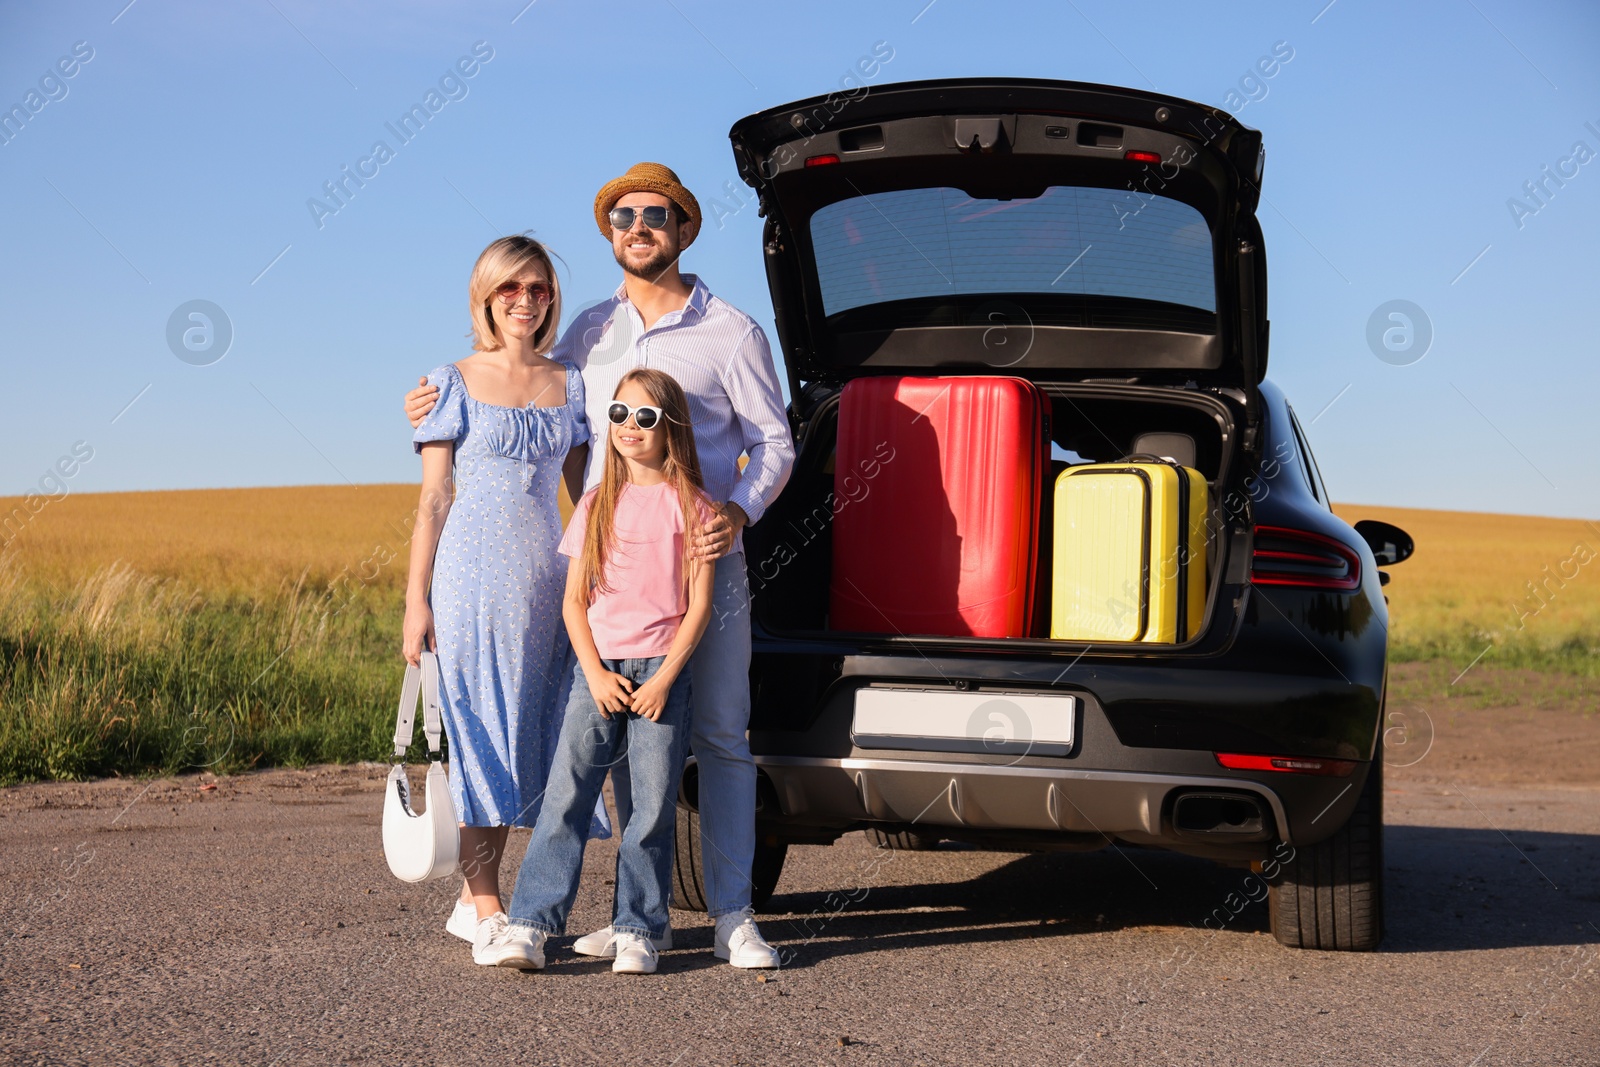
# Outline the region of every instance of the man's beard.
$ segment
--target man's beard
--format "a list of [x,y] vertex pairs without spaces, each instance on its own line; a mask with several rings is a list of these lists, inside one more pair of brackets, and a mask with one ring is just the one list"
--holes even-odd
[[646,281],[655,282],[674,264],[675,258],[659,245],[656,244],[654,253],[640,265],[627,258],[628,254],[626,247],[615,253],[615,258],[619,266],[627,273]]

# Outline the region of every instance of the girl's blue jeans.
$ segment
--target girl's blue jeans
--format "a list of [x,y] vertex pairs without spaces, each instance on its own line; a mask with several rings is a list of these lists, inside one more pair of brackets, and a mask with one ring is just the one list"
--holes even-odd
[[[562,935],[578,889],[591,816],[608,771],[619,762],[630,778],[632,809],[622,833],[617,856],[613,929],[653,939],[663,938],[668,924],[668,898],[674,847],[677,794],[689,744],[691,671],[682,670],[672,684],[660,719],[653,722],[629,711],[604,718],[593,701],[581,664],[576,670],[540,814],[520,869],[510,907],[510,923]],[[666,656],[601,660],[606,669],[633,680],[635,690],[660,668]]]

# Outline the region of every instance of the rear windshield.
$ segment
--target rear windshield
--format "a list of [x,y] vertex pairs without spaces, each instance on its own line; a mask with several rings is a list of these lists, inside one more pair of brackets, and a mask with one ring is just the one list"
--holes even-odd
[[1211,239],[1202,214],[1176,200],[1124,190],[1055,186],[1036,199],[978,200],[952,188],[911,189],[864,195],[830,204],[812,215],[811,233],[826,315],[880,302],[945,295],[1000,293],[1057,293],[1129,297],[1166,302],[1216,312]]

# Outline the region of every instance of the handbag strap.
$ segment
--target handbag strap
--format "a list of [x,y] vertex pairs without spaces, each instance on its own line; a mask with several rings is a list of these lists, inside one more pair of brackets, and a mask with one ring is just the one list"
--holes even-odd
[[442,726],[439,670],[436,655],[428,651],[421,651],[419,665],[406,665],[394,737],[394,758],[401,763],[412,742],[416,708],[420,694],[424,715],[424,730],[430,757],[436,760],[439,754]]

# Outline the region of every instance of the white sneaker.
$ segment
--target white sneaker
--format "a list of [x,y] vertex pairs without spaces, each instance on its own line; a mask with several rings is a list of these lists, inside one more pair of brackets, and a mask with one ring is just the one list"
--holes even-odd
[[475,904],[470,901],[463,903],[458,897],[445,927],[446,932],[470,943],[474,942],[478,919]]
[[474,963],[484,966],[498,966],[529,970],[542,970],[545,966],[544,945],[548,935],[542,931],[522,926],[511,926],[504,912],[499,912],[478,922],[475,933],[473,952]]
[[781,965],[779,954],[762,936],[753,918],[753,908],[748,906],[741,911],[722,916],[716,920],[714,943],[714,956],[726,960],[736,968],[754,969],[777,968]]
[[615,958],[612,969],[616,974],[651,974],[657,972],[658,952],[650,940],[641,936],[625,932],[617,932],[613,939]]
[[[572,946],[574,952],[591,957],[612,958],[617,954],[615,939],[616,935],[612,927],[608,926],[578,938]],[[652,945],[657,952],[670,951],[673,946],[673,935],[669,924],[662,938],[653,940]]]

